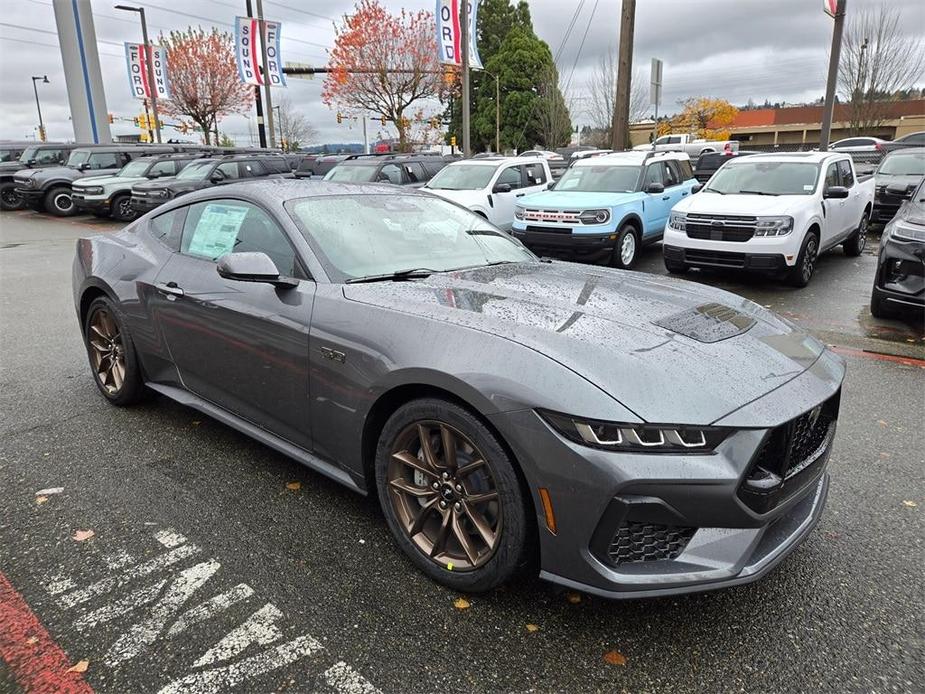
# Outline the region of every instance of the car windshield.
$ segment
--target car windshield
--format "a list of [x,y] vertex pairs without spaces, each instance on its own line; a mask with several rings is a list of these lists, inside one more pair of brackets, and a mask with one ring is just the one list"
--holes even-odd
[[420,268],[438,272],[510,262],[535,261],[535,256],[518,242],[494,227],[482,217],[439,198],[421,195],[408,196],[388,195],[344,195],[306,198],[289,202],[286,206],[309,243],[321,258],[332,277],[340,281],[382,275]]
[[190,180],[204,180],[208,175],[212,168],[214,161],[208,161],[192,162],[187,166],[177,175],[177,179]]
[[589,192],[631,192],[635,190],[639,176],[639,166],[600,166],[576,166],[567,170],[555,185],[555,190],[560,191]]
[[488,184],[496,170],[496,166],[472,164],[453,164],[445,167],[433,177],[425,187],[430,189],[443,190],[479,190],[485,188]]
[[71,152],[66,165],[69,167],[75,167],[83,163],[87,163],[90,157],[91,153],[89,150],[82,150],[76,149]]
[[126,165],[118,172],[117,176],[122,177],[143,177],[152,163],[139,160],[136,160]]
[[889,155],[882,163],[877,171],[878,174],[893,175],[909,175],[920,176],[925,175],[925,149],[921,152],[895,154]]
[[371,182],[375,181],[378,164],[350,164],[342,163],[332,168],[324,178],[326,181],[359,183],[364,182]]
[[815,189],[819,171],[818,164],[793,162],[751,161],[734,160],[727,163],[716,171],[705,190],[726,194],[806,195],[811,195]]

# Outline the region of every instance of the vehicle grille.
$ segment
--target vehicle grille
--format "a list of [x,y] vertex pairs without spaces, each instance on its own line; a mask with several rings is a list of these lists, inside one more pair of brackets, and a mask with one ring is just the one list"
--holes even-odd
[[547,227],[543,226],[528,225],[524,228],[527,232],[536,233],[572,234],[572,227],[552,227],[554,226]]
[[686,221],[686,233],[689,238],[718,241],[735,242],[746,242],[754,236],[756,217],[723,216],[709,215],[688,215]]
[[767,437],[749,467],[749,472],[740,488],[739,497],[754,510],[764,512],[773,508],[787,497],[788,481],[817,463],[824,460],[834,438],[839,406],[840,392],[815,408],[772,430]]
[[628,522],[619,527],[613,537],[607,550],[608,557],[612,563],[617,564],[674,559],[681,554],[697,530],[696,528],[655,524],[648,524]]
[[734,268],[744,268],[746,264],[746,257],[744,254],[715,251],[708,251],[700,249],[685,249],[685,259],[688,263]]

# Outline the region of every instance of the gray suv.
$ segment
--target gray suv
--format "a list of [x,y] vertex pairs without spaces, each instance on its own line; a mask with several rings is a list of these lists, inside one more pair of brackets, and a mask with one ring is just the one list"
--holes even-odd
[[76,144],[48,143],[33,143],[22,151],[18,158],[0,161],[0,209],[10,211],[24,208],[26,203],[20,194],[16,191],[15,174],[24,170],[54,167],[59,167],[65,164],[71,151],[80,146]]

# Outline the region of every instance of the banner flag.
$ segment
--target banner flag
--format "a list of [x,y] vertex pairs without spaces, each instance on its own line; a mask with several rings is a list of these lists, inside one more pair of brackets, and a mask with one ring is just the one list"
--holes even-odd
[[[262,58],[262,48],[258,20],[254,18],[237,16],[235,26],[235,54],[240,80],[245,83],[260,86],[265,85],[265,76],[259,68]],[[281,23],[265,20],[267,45],[267,76],[271,87],[287,87],[280,48],[281,36]]]
[[[461,66],[461,34],[459,8],[459,0],[436,0],[436,12],[435,12],[439,61],[445,64]],[[469,2],[469,68],[479,70],[483,68],[477,48],[477,20],[478,2]]]
[[125,43],[126,61],[131,92],[133,97],[139,99],[147,99],[151,97],[152,89],[149,83],[148,63],[150,59],[154,75],[154,91],[157,99],[170,99],[170,93],[166,48],[162,46],[149,46],[146,51],[144,44]]

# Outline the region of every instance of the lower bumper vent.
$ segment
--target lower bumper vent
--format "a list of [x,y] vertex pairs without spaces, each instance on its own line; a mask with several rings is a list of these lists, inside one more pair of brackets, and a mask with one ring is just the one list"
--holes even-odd
[[681,554],[697,530],[696,528],[655,524],[646,524],[629,522],[619,526],[610,543],[607,553],[612,563],[617,564],[674,559]]

